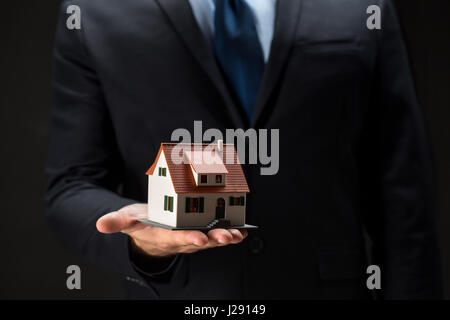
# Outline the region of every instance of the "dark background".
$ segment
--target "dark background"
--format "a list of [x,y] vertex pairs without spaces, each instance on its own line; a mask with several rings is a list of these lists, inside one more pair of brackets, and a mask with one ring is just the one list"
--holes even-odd
[[[48,0],[23,2],[3,1],[1,5],[0,27],[0,138],[1,143],[0,170],[0,198],[2,203],[0,229],[0,299],[33,298],[43,299],[52,298],[125,298],[120,280],[83,264],[81,260],[67,253],[53,237],[46,225],[43,214],[43,194],[45,183],[43,171],[47,153],[51,104],[51,57],[58,10],[61,1]],[[404,30],[416,83],[417,91],[424,113],[433,150],[437,174],[436,192],[439,200],[439,222],[446,297],[450,298],[450,68],[450,0],[394,0]],[[80,265],[82,272],[82,290],[69,291],[66,287],[66,267],[72,264]]]

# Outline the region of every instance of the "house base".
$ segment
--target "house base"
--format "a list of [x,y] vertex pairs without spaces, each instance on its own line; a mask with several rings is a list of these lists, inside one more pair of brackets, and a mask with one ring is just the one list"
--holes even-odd
[[256,229],[259,227],[257,226],[247,224],[238,226],[230,225],[221,225],[218,227],[214,226],[194,227],[174,227],[167,225],[162,224],[149,220],[138,220],[138,222],[157,227],[169,230],[211,230],[216,228],[227,229]]

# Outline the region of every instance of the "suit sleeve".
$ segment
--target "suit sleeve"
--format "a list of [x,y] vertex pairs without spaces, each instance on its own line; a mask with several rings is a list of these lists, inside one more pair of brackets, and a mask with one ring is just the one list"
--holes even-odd
[[131,259],[128,237],[123,234],[103,235],[96,230],[96,221],[100,216],[136,202],[122,197],[117,194],[123,172],[121,156],[117,149],[112,125],[104,99],[102,89],[91,58],[83,43],[83,30],[69,30],[65,23],[67,16],[65,12],[67,5],[63,4],[57,32],[54,54],[53,81],[54,105],[52,115],[52,129],[48,162],[46,168],[48,183],[45,199],[47,220],[51,228],[69,249],[109,272],[119,274],[137,283],[145,284]]
[[368,227],[377,253],[375,261],[380,264],[382,275],[382,297],[386,299],[406,299],[441,298],[442,293],[439,255],[436,226],[436,208],[434,203],[433,182],[433,167],[420,108],[416,96],[406,50],[394,8],[390,0],[381,0],[382,28],[379,32],[377,81],[378,93],[377,111],[378,125],[378,142],[378,170],[374,168],[367,169],[378,171],[377,178],[379,182],[375,191],[379,196],[379,205],[372,222]]

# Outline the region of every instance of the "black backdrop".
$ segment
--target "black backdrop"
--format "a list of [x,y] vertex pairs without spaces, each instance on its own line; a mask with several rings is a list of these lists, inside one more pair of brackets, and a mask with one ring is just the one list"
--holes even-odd
[[[50,81],[51,75],[51,55],[57,14],[60,1],[48,0],[44,1],[2,1],[0,20],[0,121],[1,154],[0,159],[0,197],[1,201],[0,244],[0,298],[6,299],[25,298],[124,298],[121,280],[83,264],[79,259],[66,253],[49,231],[43,217],[42,199],[45,182],[43,169],[47,153],[51,99]],[[450,74],[450,0],[395,0],[405,34],[416,82],[417,89],[429,130],[437,171],[437,190],[440,212],[439,223],[446,294],[450,298]],[[82,290],[66,290],[66,267],[72,264],[80,265],[82,270]]]

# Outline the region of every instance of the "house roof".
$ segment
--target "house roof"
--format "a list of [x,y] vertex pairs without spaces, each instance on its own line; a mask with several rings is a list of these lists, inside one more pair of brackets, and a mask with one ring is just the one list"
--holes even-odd
[[196,173],[201,174],[227,174],[228,172],[224,164],[222,159],[218,153],[213,150],[194,150],[185,151],[185,156]]
[[[175,188],[175,192],[179,194],[194,193],[236,193],[249,192],[249,188],[235,149],[233,144],[223,144],[223,159],[228,159],[228,157],[234,159],[233,163],[222,163],[223,167],[214,165],[213,170],[221,170],[226,171],[226,184],[223,186],[197,186],[192,173],[190,161],[184,162],[180,164],[175,163],[172,158],[172,152],[177,143],[162,143],[154,162],[147,172],[147,176],[153,174],[156,164],[162,152],[167,160],[169,175]],[[201,152],[208,155],[211,151],[205,149],[209,144],[188,144],[182,145],[185,151],[184,155],[188,157],[187,153],[190,152],[189,156],[193,156],[192,152]],[[205,168],[201,165],[196,168],[202,170],[211,170],[211,167]],[[206,155],[203,159],[210,156]],[[206,167],[211,165],[205,164]],[[222,173],[220,172],[212,172],[215,173]]]

